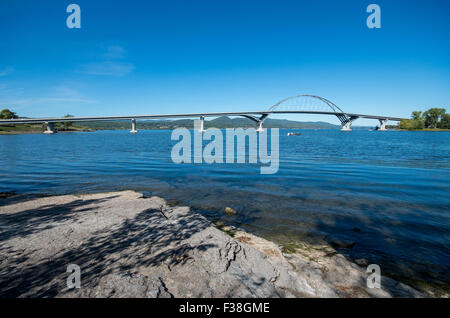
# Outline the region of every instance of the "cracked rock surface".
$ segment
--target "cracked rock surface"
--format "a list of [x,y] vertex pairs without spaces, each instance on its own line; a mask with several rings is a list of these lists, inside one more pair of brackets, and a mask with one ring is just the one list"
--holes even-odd
[[[238,230],[234,238],[218,229],[202,216],[185,207],[172,207],[159,197],[144,198],[141,194],[131,191],[109,193],[57,196],[40,198],[4,199],[0,204],[0,297],[276,297],[363,297],[424,296],[411,288],[384,277],[381,281],[382,289],[369,289],[366,285],[365,269],[348,261],[329,246],[323,247],[300,246],[294,254],[284,255],[276,244]],[[67,280],[74,276],[66,271],[69,264],[79,265],[81,288],[68,289]]]

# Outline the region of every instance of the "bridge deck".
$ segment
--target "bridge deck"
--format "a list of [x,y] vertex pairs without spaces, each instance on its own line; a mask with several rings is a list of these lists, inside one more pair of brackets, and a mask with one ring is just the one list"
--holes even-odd
[[317,111],[278,111],[260,111],[238,112],[214,112],[210,113],[206,112],[202,113],[174,114],[146,115],[109,116],[89,117],[79,117],[45,118],[34,118],[12,119],[6,119],[0,120],[0,124],[12,124],[35,123],[45,123],[68,122],[97,121],[106,121],[123,120],[142,119],[187,118],[213,117],[228,116],[262,115],[279,114],[308,114],[331,115],[343,115],[351,117],[374,119],[385,119],[393,121],[400,121],[405,118],[386,116],[369,115],[348,113]]

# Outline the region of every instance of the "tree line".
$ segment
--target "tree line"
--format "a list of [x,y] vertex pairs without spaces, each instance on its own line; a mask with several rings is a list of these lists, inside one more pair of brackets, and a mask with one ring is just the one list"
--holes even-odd
[[414,130],[418,130],[426,128],[431,129],[437,129],[435,128],[444,129],[450,129],[450,114],[447,114],[445,109],[441,108],[431,108],[424,112],[418,111],[413,111],[410,119],[402,120],[399,125],[399,129]]

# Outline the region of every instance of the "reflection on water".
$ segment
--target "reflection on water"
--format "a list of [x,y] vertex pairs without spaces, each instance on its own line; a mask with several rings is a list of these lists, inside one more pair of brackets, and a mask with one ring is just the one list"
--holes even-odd
[[[71,133],[0,136],[0,191],[17,191],[21,193],[46,193],[57,194],[132,189],[148,194],[159,195],[169,200],[175,200],[191,206],[212,218],[219,219],[280,242],[299,238],[313,240],[343,239],[356,242],[355,247],[346,253],[355,258],[366,258],[371,262],[380,264],[383,270],[433,281],[450,282],[448,275],[450,260],[449,242],[450,224],[449,212],[450,202],[450,132],[405,132],[395,131],[381,132],[355,131],[348,133],[331,130],[303,130],[301,136],[286,137],[286,131],[280,131],[280,169],[276,175],[261,175],[258,164],[173,164],[170,158],[171,147],[176,143],[170,140],[170,131],[141,131],[137,134],[131,134],[127,131],[106,131],[91,133]],[[227,205],[239,211],[236,217],[226,217],[222,211]]]

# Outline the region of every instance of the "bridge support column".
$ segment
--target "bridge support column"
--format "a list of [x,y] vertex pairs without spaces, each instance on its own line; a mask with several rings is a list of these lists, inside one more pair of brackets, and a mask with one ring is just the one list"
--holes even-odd
[[199,131],[200,133],[204,133],[205,132],[204,127],[204,116],[201,116],[200,119],[200,126]]
[[348,122],[348,123],[342,125],[341,131],[350,131],[352,130],[351,127],[352,122]]
[[351,125],[353,122],[354,121],[360,117],[350,117],[346,122],[342,122],[342,126],[341,131],[351,131],[352,129],[351,130]]
[[55,133],[54,127],[54,123],[52,122],[45,122],[46,126],[46,130],[43,132],[46,134],[51,134]]
[[131,128],[130,132],[133,133],[137,133],[136,126],[136,121],[137,120],[133,119],[131,121],[132,126],[131,124]]
[[263,132],[264,130],[262,127],[263,122],[261,121],[259,122],[258,122],[256,131],[259,132]]
[[387,130],[386,127],[387,119],[379,119],[380,124],[380,128],[378,130],[382,131],[386,131]]

